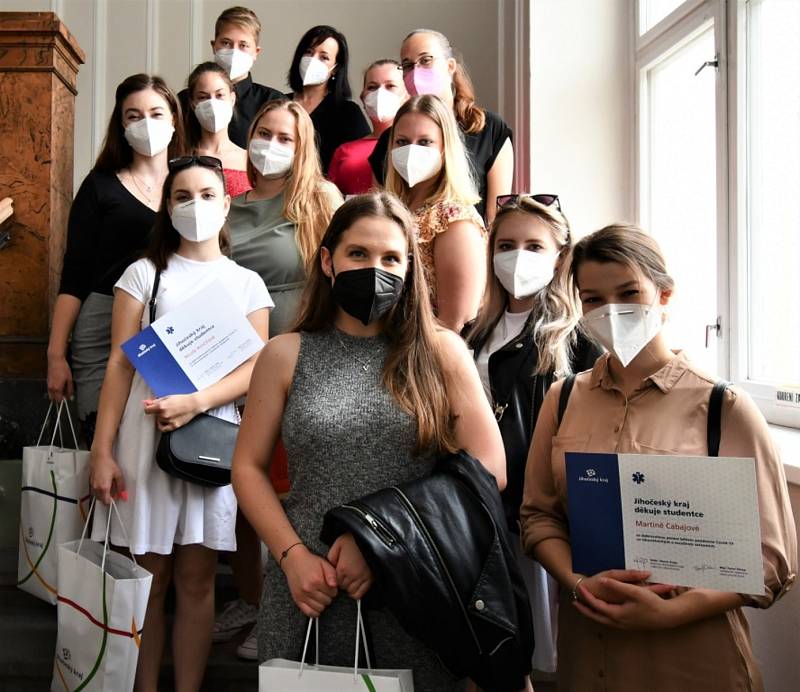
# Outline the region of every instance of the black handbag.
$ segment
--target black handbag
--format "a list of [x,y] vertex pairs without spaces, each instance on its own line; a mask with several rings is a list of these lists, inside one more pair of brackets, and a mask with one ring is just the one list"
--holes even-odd
[[[156,462],[164,472],[177,478],[207,487],[219,487],[231,484],[231,463],[239,427],[238,425],[211,415],[200,413],[185,425],[173,431],[162,433],[156,453]],[[161,273],[157,269],[149,305],[150,324],[155,320],[158,290]]]

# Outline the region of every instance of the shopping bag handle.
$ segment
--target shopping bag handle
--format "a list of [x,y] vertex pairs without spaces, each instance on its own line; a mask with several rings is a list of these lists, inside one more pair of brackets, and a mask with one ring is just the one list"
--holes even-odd
[[[359,637],[362,640],[368,669],[372,668],[361,611],[361,600],[357,599],[357,616],[355,646],[355,654],[353,675],[356,682],[358,675],[359,649]],[[319,629],[318,618],[309,618],[302,656],[298,673],[298,677],[301,677],[304,669],[307,651],[312,625],[315,627],[316,646],[315,650],[316,654],[316,661],[315,665],[319,667]]]
[[[59,403],[57,409],[53,432],[50,443],[48,452],[51,456],[56,434],[59,433],[61,446],[63,449],[63,437],[61,429],[61,419],[62,411],[66,411],[66,415],[73,438],[74,444],[74,448],[78,450],[78,442],[73,423],[69,411],[69,407],[66,403],[66,399],[62,399]],[[46,428],[53,406],[53,401],[50,401],[48,409],[36,444],[37,448],[40,444]]]
[[[104,569],[109,542],[111,516],[113,511],[117,518],[124,537],[129,546],[131,542],[124,524],[119,513],[116,503],[112,497],[111,502],[111,509],[108,513],[104,542],[104,547],[101,565],[101,571],[105,571]],[[93,495],[80,539],[76,556],[80,554],[83,543],[87,532],[90,519],[96,503],[96,496]],[[138,563],[132,551],[128,551],[133,562],[138,568]]]

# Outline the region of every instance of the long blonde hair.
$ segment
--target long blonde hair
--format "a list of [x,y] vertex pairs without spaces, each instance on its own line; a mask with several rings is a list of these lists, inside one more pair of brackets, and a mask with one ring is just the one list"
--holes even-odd
[[388,341],[389,348],[382,374],[382,383],[399,404],[417,422],[417,440],[415,454],[434,450],[441,453],[456,451],[453,409],[447,394],[435,320],[428,296],[428,290],[415,236],[413,220],[407,209],[394,195],[384,192],[375,192],[354,197],[345,202],[334,214],[311,266],[294,332],[313,332],[332,327],[338,307],[332,292],[331,281],[322,271],[321,262],[322,246],[333,255],[344,233],[362,217],[384,218],[396,223],[405,235],[410,258],[401,299],[383,319],[383,333]]
[[[281,109],[289,111],[295,118],[296,132],[295,153],[291,169],[287,175],[284,197],[283,216],[296,226],[295,239],[307,271],[335,209],[333,201],[339,194],[335,186],[323,178],[315,140],[315,132],[312,121],[303,107],[291,100],[281,99],[266,102],[253,119],[248,134],[248,145],[261,119],[269,111]],[[255,188],[259,174],[248,157],[247,172],[249,182]]]
[[571,371],[570,358],[576,337],[576,326],[580,317],[575,289],[570,285],[568,259],[571,248],[571,234],[567,218],[553,206],[545,206],[526,196],[522,196],[513,203],[505,206],[498,211],[490,229],[487,277],[487,285],[482,306],[468,336],[468,342],[475,344],[484,344],[508,307],[508,293],[501,285],[494,271],[493,265],[495,238],[504,221],[512,214],[522,214],[541,221],[546,225],[558,250],[558,267],[550,283],[536,294],[528,328],[532,332],[538,353],[537,365],[533,374],[553,373],[563,376]]
[[434,95],[421,95],[411,98],[403,104],[396,114],[389,136],[389,147],[385,185],[386,190],[399,196],[403,201],[408,202],[410,195],[410,188],[391,163],[391,151],[395,136],[395,131],[403,116],[410,113],[419,113],[428,117],[438,126],[442,134],[443,149],[442,158],[442,168],[438,177],[436,187],[426,202],[433,203],[446,200],[458,202],[467,206],[476,204],[480,199],[458,126],[452,111],[440,98]]

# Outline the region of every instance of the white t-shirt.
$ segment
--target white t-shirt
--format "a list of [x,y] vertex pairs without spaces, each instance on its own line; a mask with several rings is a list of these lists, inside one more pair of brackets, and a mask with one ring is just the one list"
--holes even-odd
[[506,311],[493,330],[476,360],[476,364],[487,398],[492,401],[489,373],[488,368],[490,356],[519,335],[522,331],[531,313],[531,309],[523,312],[514,313]]

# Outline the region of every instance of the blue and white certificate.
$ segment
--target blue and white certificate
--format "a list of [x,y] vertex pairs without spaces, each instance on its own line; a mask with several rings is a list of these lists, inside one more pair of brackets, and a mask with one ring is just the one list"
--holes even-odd
[[566,459],[570,534],[574,572],[591,575],[607,569],[622,568],[651,571],[650,581],[662,583],[760,595],[764,592],[762,553],[754,458],[689,457],[658,455],[567,453]]
[[227,291],[221,281],[217,279],[153,323],[121,346],[130,361],[158,397],[199,391],[217,382],[262,349],[264,344],[258,334]]

